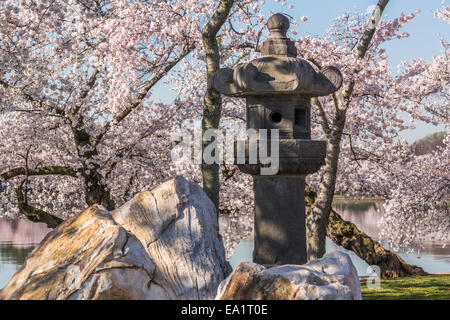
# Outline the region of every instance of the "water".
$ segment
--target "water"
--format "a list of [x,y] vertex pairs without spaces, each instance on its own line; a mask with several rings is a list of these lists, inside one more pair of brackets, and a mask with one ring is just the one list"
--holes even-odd
[[[45,236],[50,230],[43,224],[36,224],[24,219],[12,220],[5,218],[0,218],[0,289],[4,286],[25,261],[27,256],[33,249]],[[382,202],[341,202],[335,204],[335,207],[344,219],[355,223],[361,231],[362,230],[372,237],[377,239],[378,231],[377,222],[382,214]],[[425,247],[421,255],[400,253],[400,255],[406,262],[420,266],[429,273],[450,272],[450,240],[447,246],[443,248],[441,243],[437,243],[433,242],[425,243]],[[236,267],[240,262],[252,260],[253,242],[251,237],[240,243],[230,261],[233,267]],[[327,239],[326,247],[327,251],[341,250],[348,253],[356,267],[360,276],[368,275],[370,271],[367,264],[353,253],[342,248],[336,245],[331,241]],[[381,240],[384,247],[388,248],[386,241]]]
[[27,256],[33,249],[45,236],[49,231],[45,224],[31,222],[25,219],[13,220],[5,218],[0,218],[0,289],[8,282],[11,277],[21,266],[25,261]]
[[[345,202],[342,201],[334,203],[334,207],[344,220],[353,222],[358,228],[366,233],[374,239],[380,241],[384,248],[389,249],[389,246],[386,240],[378,239],[379,228],[377,222],[383,214],[382,202]],[[416,265],[422,267],[426,272],[431,273],[450,272],[450,239],[443,248],[443,243],[432,242],[432,241],[424,243],[424,248],[420,254],[409,254],[402,252],[398,253],[407,263]],[[351,251],[349,251],[337,245],[327,238],[326,247],[327,252],[338,250],[349,254],[360,276],[366,276],[372,274],[372,271],[368,264]],[[249,238],[244,240],[236,247],[236,251],[229,261],[234,268],[241,262],[252,260],[253,244],[253,239],[251,235]]]

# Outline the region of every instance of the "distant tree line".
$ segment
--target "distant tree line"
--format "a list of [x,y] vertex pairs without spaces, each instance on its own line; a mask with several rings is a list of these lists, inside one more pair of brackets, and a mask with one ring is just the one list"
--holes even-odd
[[412,149],[415,155],[422,155],[429,154],[434,150],[435,150],[439,147],[443,147],[444,145],[444,139],[446,135],[446,131],[441,131],[425,136],[425,137],[414,142],[411,146]]

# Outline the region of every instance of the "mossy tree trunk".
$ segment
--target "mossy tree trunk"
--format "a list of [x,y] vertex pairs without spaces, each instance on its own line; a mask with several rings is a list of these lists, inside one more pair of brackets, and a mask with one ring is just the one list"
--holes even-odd
[[[372,239],[366,234],[357,228],[355,224],[344,220],[338,213],[331,209],[328,219],[326,230],[326,234],[332,241],[348,250],[352,251],[359,257],[365,261],[370,265],[375,265],[379,267],[381,271],[381,278],[395,278],[409,276],[417,276],[428,275],[423,269],[417,266],[408,264],[399,256],[393,252],[385,249],[377,242]],[[315,201],[317,197],[316,193],[306,186],[305,191],[306,215],[310,214]]]

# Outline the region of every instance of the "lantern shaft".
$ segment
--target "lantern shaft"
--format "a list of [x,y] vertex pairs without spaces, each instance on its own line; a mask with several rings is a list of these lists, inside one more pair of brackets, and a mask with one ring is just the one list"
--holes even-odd
[[279,176],[275,178],[266,176],[254,176],[255,207],[254,232],[254,243],[253,262],[264,265],[303,264],[307,262],[306,248],[305,211],[304,195],[305,181],[303,177],[297,176]]

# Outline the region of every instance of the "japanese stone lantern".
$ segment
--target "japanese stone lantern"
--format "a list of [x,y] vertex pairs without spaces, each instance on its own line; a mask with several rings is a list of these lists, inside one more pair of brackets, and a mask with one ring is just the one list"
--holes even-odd
[[[279,157],[278,170],[275,175],[263,175],[261,169],[266,165],[261,162],[252,163],[249,158],[249,145],[247,140],[244,162],[237,162],[240,170],[254,177],[255,206],[254,243],[253,261],[264,265],[303,264],[307,262],[306,247],[305,212],[305,201],[304,197],[305,177],[318,171],[325,162],[326,150],[326,141],[311,141],[311,109],[310,98],[328,95],[338,90],[342,84],[342,75],[336,67],[326,67],[317,73],[307,60],[297,58],[297,50],[293,42],[285,36],[290,25],[288,18],[282,14],[274,14],[267,22],[270,35],[261,48],[261,58],[229,68],[220,69],[214,76],[214,87],[220,93],[228,96],[245,98],[247,109],[247,129],[269,129],[278,129],[278,145]],[[269,134],[269,140],[274,136]]]

